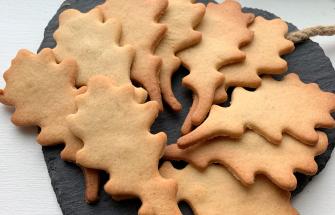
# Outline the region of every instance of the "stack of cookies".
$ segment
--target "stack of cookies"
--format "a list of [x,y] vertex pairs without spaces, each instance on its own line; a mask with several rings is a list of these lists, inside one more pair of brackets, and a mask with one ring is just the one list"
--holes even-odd
[[[317,84],[305,84],[293,73],[285,76],[281,81],[275,80],[270,76],[287,72],[287,63],[281,56],[294,51],[294,44],[285,38],[288,30],[287,24],[279,19],[269,20],[242,12],[241,5],[233,0],[227,0],[221,4],[204,5],[190,0],[107,0],[103,4],[85,13],[71,9],[64,11],[59,18],[59,27],[54,35],[57,45],[54,49],[45,48],[37,54],[21,49],[5,74],[6,88],[0,91],[0,101],[4,104],[14,106],[13,123],[19,126],[37,126],[41,129],[37,139],[42,146],[66,145],[60,155],[63,160],[76,163],[82,168],[86,183],[86,202],[91,203],[97,202],[101,170],[109,173],[109,180],[104,186],[105,191],[115,200],[138,198],[143,202],[137,214],[144,215],[180,215],[178,201],[186,201],[196,215],[297,214],[290,201],[290,191],[296,190],[297,182],[294,172],[310,175],[316,174],[318,167],[314,158],[327,150],[328,142],[326,134],[315,129],[335,127],[335,121],[331,115],[335,108],[335,94],[321,91]],[[190,72],[183,80],[183,85],[193,91],[193,103],[181,130],[182,135],[175,144],[167,145],[167,137],[164,131],[156,134],[151,133],[152,124],[163,109],[163,101],[175,111],[180,111],[183,107],[172,91],[171,82],[172,76],[182,64]],[[188,162],[186,168],[178,169],[170,163],[175,160]],[[231,97],[227,93],[227,88],[234,88]],[[219,106],[230,99],[229,107]],[[159,160],[165,161],[159,168]]]

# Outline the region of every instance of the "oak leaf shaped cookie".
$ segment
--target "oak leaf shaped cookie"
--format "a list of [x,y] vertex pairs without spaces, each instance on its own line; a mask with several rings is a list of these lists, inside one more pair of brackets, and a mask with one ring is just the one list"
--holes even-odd
[[131,78],[139,83],[147,90],[151,100],[154,100],[160,103],[162,109],[160,86],[159,85],[159,74],[158,74],[161,64],[161,58],[153,54],[159,41],[162,39],[167,29],[165,25],[157,23],[159,19],[165,11],[168,5],[168,0],[119,0],[107,0],[103,5],[99,6],[102,10],[106,18],[114,18],[120,20],[122,27],[122,31],[121,44],[124,45],[129,44],[136,49],[136,53],[131,72]]
[[225,82],[216,92],[216,102],[223,102],[227,99],[226,88],[232,86],[256,88],[260,86],[262,80],[258,75],[267,74],[281,74],[287,71],[287,62],[279,56],[281,56],[289,53],[294,50],[294,43],[284,37],[288,31],[288,27],[286,23],[280,19],[267,20],[260,16],[256,17],[250,28],[254,33],[254,37],[253,42],[241,49],[246,53],[246,57],[245,61],[236,64],[228,65],[220,69],[220,72],[225,76]]
[[200,169],[204,169],[212,163],[218,163],[227,167],[243,184],[248,185],[255,183],[255,176],[258,174],[264,174],[274,183],[281,188],[290,191],[296,189],[297,181],[294,172],[299,172],[305,174],[312,175],[316,174],[318,168],[316,163],[314,157],[321,154],[327,149],[328,143],[327,137],[323,132],[318,132],[319,136],[319,141],[315,146],[311,146],[304,144],[285,134],[281,144],[277,145],[272,144],[262,137],[252,131],[248,131],[240,139],[234,139],[222,137],[214,139],[210,141],[195,145],[186,149],[180,149],[175,143],[166,147],[165,154],[165,158],[175,160],[184,160],[189,162]]
[[219,136],[225,136],[238,137],[242,135],[247,127],[251,129],[263,136],[269,141],[275,143],[280,143],[284,132],[307,144],[313,144],[317,143],[319,136],[314,128],[330,128],[335,126],[335,121],[330,114],[335,110],[335,94],[321,91],[317,84],[306,84],[302,82],[296,74],[290,73],[281,81],[277,81],[268,76],[264,78],[261,86],[253,92],[248,91],[242,88],[236,88],[233,92],[232,97],[231,106],[226,108],[215,105],[213,105],[209,115],[203,124],[190,133],[182,137],[178,141],[178,145],[183,148],[187,147],[201,141]]
[[84,146],[77,154],[77,162],[84,167],[104,170],[110,173],[110,179],[105,186],[106,192],[112,195],[113,199],[123,199],[129,197],[139,197],[143,203],[138,214],[153,214],[157,215],[164,214],[180,214],[176,201],[177,186],[175,181],[162,178],[159,173],[158,168],[158,162],[163,153],[167,139],[165,133],[154,134],[150,133],[150,128],[158,114],[159,110],[159,106],[157,102],[153,101],[141,104],[136,101],[134,87],[130,85],[115,86],[112,80],[103,76],[94,76],[88,83],[88,91],[77,97],[76,102],[79,111],[75,114],[68,116],[68,120],[71,130],[84,142]]
[[178,201],[186,201],[191,207],[195,215],[267,215],[271,214],[282,215],[298,215],[297,211],[293,208],[290,202],[290,193],[279,188],[270,182],[267,178],[260,176],[253,185],[249,187],[245,187],[228,172],[224,167],[216,165],[212,165],[203,171],[200,171],[190,165],[181,170],[174,169],[170,162],[163,164],[160,170],[161,174],[165,177],[175,179],[178,183],[178,193],[177,195]]
[[173,74],[179,67],[181,63],[180,59],[175,54],[180,51],[201,42],[201,33],[194,30],[194,29],[201,21],[205,13],[205,7],[202,3],[194,4],[195,0],[169,0],[169,5],[167,10],[163,17],[160,19],[160,23],[166,24],[168,28],[165,36],[157,48],[155,54],[162,58],[162,65],[160,71],[160,82],[162,94],[164,99],[173,109],[177,111],[181,110],[181,105],[175,97],[172,90],[171,83],[171,79]]
[[183,84],[192,90],[197,98],[197,103],[193,102],[194,111],[189,113],[193,124],[198,125],[204,120],[209,111],[214,99],[214,94],[217,87],[221,86],[224,80],[224,77],[218,70],[224,65],[244,60],[245,54],[239,48],[252,40],[253,35],[247,26],[253,21],[254,15],[241,12],[241,6],[238,2],[231,0],[227,0],[221,4],[211,3],[207,5],[206,13],[201,23],[195,30],[202,32],[202,41],[196,45],[178,53],[177,55],[181,60],[184,66],[190,70],[190,74],[183,79]]
[[86,13],[81,13],[80,11],[72,9],[66,10],[61,13],[59,20],[60,24],[54,35],[57,45],[54,49],[57,59],[61,61],[70,57],[76,59],[79,69],[77,80],[77,85],[80,86],[87,85],[88,80],[95,75],[105,75],[110,77],[118,84],[127,84],[131,83],[130,78],[130,70],[133,59],[134,58],[135,50],[128,45],[120,47],[121,25],[116,19],[109,19],[105,21],[102,13],[97,7]]
[[[70,131],[65,120],[66,116],[76,111],[75,96],[84,92],[86,88],[76,89],[74,86],[77,73],[77,65],[75,61],[67,59],[58,64],[51,49],[44,49],[37,55],[26,50],[20,50],[17,55],[8,71],[5,72],[4,77],[6,83],[6,87],[0,97],[0,101],[7,105],[15,106],[16,110],[12,116],[13,123],[18,126],[38,126],[42,129],[37,138],[38,142],[44,146],[49,146],[64,143],[65,147],[61,153],[62,160],[71,161],[75,161],[76,152],[82,147],[82,142],[73,135]],[[94,201],[97,197],[99,177],[97,172],[88,169],[84,169],[86,180],[87,190],[86,195],[87,201]]]

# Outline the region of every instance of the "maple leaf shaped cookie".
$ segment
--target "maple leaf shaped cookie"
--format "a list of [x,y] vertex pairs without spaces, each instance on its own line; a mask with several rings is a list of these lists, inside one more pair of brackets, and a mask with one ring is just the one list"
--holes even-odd
[[287,69],[287,62],[279,56],[290,53],[294,50],[294,43],[284,37],[288,31],[288,27],[286,23],[280,19],[267,20],[260,16],[256,17],[249,29],[254,32],[254,37],[253,41],[242,49],[246,54],[246,60],[236,64],[228,65],[220,69],[220,72],[225,76],[225,82],[216,92],[216,103],[225,101],[227,97],[226,88],[232,86],[258,88],[262,81],[259,75],[266,74],[283,74]]
[[168,0],[119,0],[106,0],[106,2],[100,6],[106,18],[114,18],[120,20],[122,27],[121,45],[129,44],[137,50],[131,71],[131,78],[141,84],[148,92],[151,99],[159,102],[162,110],[161,94],[159,83],[159,74],[158,74],[161,64],[161,58],[153,54],[156,47],[159,42],[163,37],[167,29],[166,25],[158,24],[158,20],[165,11],[168,5]]
[[265,177],[260,176],[253,185],[249,187],[245,187],[228,172],[224,167],[216,165],[211,165],[205,171],[200,171],[190,165],[181,170],[174,169],[170,162],[165,162],[160,170],[161,174],[165,177],[175,179],[178,183],[178,193],[177,195],[178,201],[186,201],[191,207],[195,215],[267,215],[271,214],[282,215],[298,215],[297,211],[293,208],[290,202],[290,193],[279,188],[273,184]]
[[190,74],[183,79],[183,84],[192,90],[197,98],[193,101],[194,111],[189,113],[193,124],[198,125],[204,120],[213,103],[215,90],[224,82],[224,76],[218,71],[223,65],[244,60],[245,54],[239,48],[252,40],[253,35],[247,26],[253,21],[254,15],[241,12],[241,6],[238,2],[231,0],[227,0],[221,4],[211,3],[207,5],[206,13],[201,23],[195,30],[202,32],[202,41],[196,45],[178,53],[177,55],[181,60],[184,66],[190,70]]
[[[82,142],[73,135],[68,128],[65,120],[66,116],[76,111],[75,100],[75,96],[84,92],[86,88],[76,89],[74,86],[77,73],[77,65],[75,61],[67,59],[58,64],[51,49],[44,49],[37,55],[26,50],[20,50],[17,55],[8,71],[5,72],[4,77],[6,83],[6,87],[2,93],[0,101],[7,105],[15,106],[16,110],[12,116],[13,123],[18,126],[38,126],[42,129],[37,138],[38,142],[44,146],[56,145],[61,143],[65,143],[65,147],[61,153],[62,160],[75,162],[76,153],[82,146]],[[84,173],[86,177],[87,190],[86,195],[88,201],[93,201],[97,199],[98,185],[98,176],[97,172],[88,169],[84,169]]]
[[201,33],[194,30],[194,29],[201,21],[205,13],[205,7],[202,3],[194,4],[195,0],[169,0],[169,5],[167,10],[163,17],[160,19],[160,23],[167,24],[168,29],[165,36],[157,48],[155,54],[162,58],[162,65],[160,71],[160,82],[162,94],[165,100],[174,110],[179,111],[181,110],[181,105],[175,97],[172,90],[171,83],[171,79],[173,74],[179,67],[181,63],[180,59],[175,55],[177,52],[192,46],[200,42],[201,40]]
[[247,131],[240,139],[234,139],[222,137],[210,141],[195,145],[186,149],[181,149],[175,144],[167,146],[164,157],[168,159],[177,160],[184,160],[191,163],[200,169],[204,169],[212,163],[219,163],[227,167],[243,184],[248,185],[255,183],[255,176],[258,174],[264,174],[275,184],[285,190],[291,191],[296,188],[297,182],[294,171],[309,175],[315,175],[318,168],[316,163],[314,157],[323,153],[327,149],[328,143],[327,137],[323,132],[318,132],[319,136],[319,141],[315,146],[311,146],[304,144],[289,136],[285,135],[281,144],[277,145],[272,144],[259,135],[251,131]]
[[314,145],[318,140],[319,136],[314,128],[330,128],[335,126],[335,121],[330,114],[335,110],[335,94],[321,91],[317,84],[304,84],[295,73],[290,73],[281,81],[277,81],[268,76],[264,78],[261,86],[254,93],[241,88],[236,88],[233,92],[232,97],[231,106],[226,108],[215,105],[213,105],[209,115],[205,122],[190,133],[180,138],[178,141],[179,146],[183,148],[187,147],[201,141],[219,136],[225,136],[238,137],[242,135],[247,127],[251,129],[263,136],[269,141],[273,143],[281,143],[283,132],[293,136],[304,143]]
[[138,214],[172,214],[170,215],[180,214],[176,201],[177,184],[172,180],[168,180],[161,177],[158,170],[158,162],[163,153],[167,139],[165,133],[151,134],[150,127],[157,116],[159,111],[159,106],[157,102],[153,101],[141,104],[136,101],[134,87],[130,85],[115,86],[112,81],[106,77],[101,76],[97,76],[90,79],[87,92],[77,97],[76,101],[78,108],[78,113],[68,116],[68,121],[71,129],[84,143],[84,147],[77,154],[77,162],[84,167],[104,170],[110,173],[110,179],[105,186],[106,192],[112,195],[113,199],[122,199],[126,197],[139,197],[142,202],[142,206]]

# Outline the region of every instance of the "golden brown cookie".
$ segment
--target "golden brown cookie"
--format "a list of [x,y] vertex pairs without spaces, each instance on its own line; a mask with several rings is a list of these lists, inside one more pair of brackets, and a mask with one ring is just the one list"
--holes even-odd
[[116,83],[123,84],[130,84],[130,68],[132,63],[135,50],[128,45],[121,47],[119,44],[121,33],[121,24],[115,19],[104,20],[102,12],[97,7],[86,13],[81,13],[80,11],[72,9],[66,10],[62,12],[59,18],[59,27],[53,35],[58,45],[53,49],[58,60],[63,60],[70,57],[76,59],[79,69],[77,81],[77,85],[80,86],[87,85],[88,80],[95,75],[105,75],[111,77]]
[[294,50],[294,43],[291,41],[286,39],[285,36],[288,31],[288,27],[286,23],[280,19],[267,20],[260,16],[256,17],[249,29],[254,32],[254,37],[253,42],[241,49],[246,53],[246,57],[245,61],[235,64],[225,66],[219,70],[225,76],[225,81],[223,85],[217,89],[215,101],[218,103],[225,101],[227,97],[226,90],[229,86],[255,88],[259,87],[261,83],[261,79],[259,76],[263,74],[283,74],[287,69],[287,62],[279,56],[281,56],[289,53]]
[[[130,84],[130,70],[135,55],[135,51],[130,45],[120,46],[121,28],[120,22],[115,19],[104,20],[103,14],[100,9],[96,8],[86,13],[81,13],[80,11],[71,9],[62,12],[59,19],[60,25],[54,35],[57,45],[54,50],[58,62],[68,58],[73,58],[77,61],[79,70],[76,82],[77,86],[87,85],[88,80],[95,75],[105,75],[112,78],[117,84]],[[140,88],[136,91],[146,97],[146,92]]]
[[167,139],[166,135],[162,132],[157,134],[150,133],[150,128],[158,114],[159,110],[159,106],[157,102],[153,101],[142,104],[138,103],[135,97],[135,88],[131,85],[116,86],[111,79],[103,76],[96,76],[90,79],[87,92],[77,97],[76,102],[78,108],[78,112],[67,117],[71,131],[84,142],[84,148],[77,153],[77,162],[84,167],[98,169],[107,171],[110,175],[110,179],[105,186],[105,190],[115,199],[121,199],[133,197],[139,197],[143,203],[138,214],[169,214],[173,215],[180,214],[176,201],[177,184],[174,180],[161,178],[158,169],[158,162],[163,153]]
[[335,94],[321,91],[317,84],[304,84],[295,73],[290,73],[281,81],[277,81],[268,76],[264,78],[261,86],[254,92],[248,91],[242,88],[236,88],[233,92],[232,97],[231,106],[226,108],[215,105],[213,105],[209,115],[203,124],[190,133],[178,139],[178,144],[182,149],[198,142],[220,136],[240,137],[244,132],[246,128],[251,129],[263,136],[269,141],[273,143],[280,143],[282,139],[282,133],[286,133],[291,135],[304,143],[313,145],[317,143],[319,136],[314,128],[330,128],[335,126],[335,121],[330,114],[335,110]]
[[[254,15],[241,12],[241,5],[237,2],[233,0],[227,0],[221,4],[210,3],[207,7],[205,16],[196,30],[202,32],[202,42],[177,54],[180,58],[184,66],[190,70],[190,74],[183,79],[183,84],[187,87],[191,89],[198,98],[194,100],[191,114],[190,121],[185,121],[184,127],[190,127],[190,124],[199,125],[206,117],[214,100],[214,95],[217,88],[223,84],[224,76],[218,70],[223,66],[235,62],[239,62],[245,60],[245,54],[240,49],[241,46],[246,44],[252,40],[253,36],[252,32],[248,29],[248,25],[253,21]],[[182,131],[187,130],[183,128]]]
[[201,42],[201,32],[193,30],[201,21],[205,13],[205,6],[199,3],[195,4],[195,0],[169,0],[169,5],[167,10],[163,17],[160,19],[160,23],[167,24],[168,29],[164,38],[160,43],[156,50],[155,55],[162,57],[162,64],[160,72],[160,84],[163,97],[166,102],[176,111],[181,111],[181,105],[175,97],[172,90],[171,83],[171,79],[173,74],[179,67],[181,63],[180,59],[175,54],[180,51]]
[[246,185],[254,184],[256,175],[263,174],[267,176],[271,181],[284,190],[292,191],[296,188],[297,182],[294,172],[299,172],[308,175],[312,175],[316,174],[318,167],[314,157],[323,153],[327,148],[328,144],[328,140],[325,133],[319,132],[319,141],[315,146],[311,146],[301,143],[297,140],[287,135],[284,136],[281,144],[277,145],[272,144],[262,137],[252,131],[247,131],[241,138],[235,139],[224,137],[217,138],[203,143],[192,146],[186,149],[181,149],[175,144],[167,146],[164,157],[168,159],[177,160],[184,160],[203,170],[212,163],[218,163],[228,168],[237,179]]
[[[75,61],[70,59],[57,63],[54,55],[51,49],[44,49],[37,55],[26,50],[20,50],[12,63],[11,67],[5,72],[4,77],[6,83],[6,87],[2,93],[0,101],[5,104],[13,106],[17,109],[12,116],[13,123],[18,126],[38,126],[42,129],[37,138],[38,142],[44,146],[49,146],[64,143],[65,147],[61,154],[63,160],[75,162],[76,153],[82,146],[82,142],[73,135],[70,131],[65,120],[66,116],[76,111],[75,101],[75,97],[85,91],[85,87],[78,89],[74,87],[77,74],[77,65]],[[93,201],[97,199],[99,177],[96,170],[84,170],[86,178],[86,184],[91,186],[86,188],[86,193],[87,201]]]
[[107,0],[103,5],[99,6],[102,10],[106,18],[112,18],[117,19],[121,22],[122,30],[121,44],[124,45],[129,44],[136,49],[136,54],[134,62],[132,66],[131,74],[131,78],[141,84],[148,92],[151,99],[159,102],[162,110],[160,86],[159,85],[159,74],[158,74],[161,64],[161,58],[153,54],[160,40],[162,39],[167,28],[164,24],[158,24],[158,20],[164,13],[168,5],[168,0],[119,0]]
[[212,165],[203,171],[200,171],[190,165],[181,170],[174,169],[170,162],[165,162],[160,170],[161,174],[165,177],[175,179],[178,183],[178,193],[177,195],[178,201],[186,201],[191,207],[195,215],[298,215],[298,213],[292,206],[290,202],[290,193],[282,190],[273,184],[265,177],[259,176],[253,186],[245,187],[228,172],[224,167],[217,165]]

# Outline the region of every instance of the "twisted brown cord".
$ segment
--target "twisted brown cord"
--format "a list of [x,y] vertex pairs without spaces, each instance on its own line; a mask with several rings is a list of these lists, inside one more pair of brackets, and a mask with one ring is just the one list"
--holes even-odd
[[318,36],[331,36],[335,35],[335,25],[331,25],[333,26],[318,26],[307,28],[287,34],[286,38],[289,40],[290,40],[295,43],[298,43],[308,39],[311,37]]

